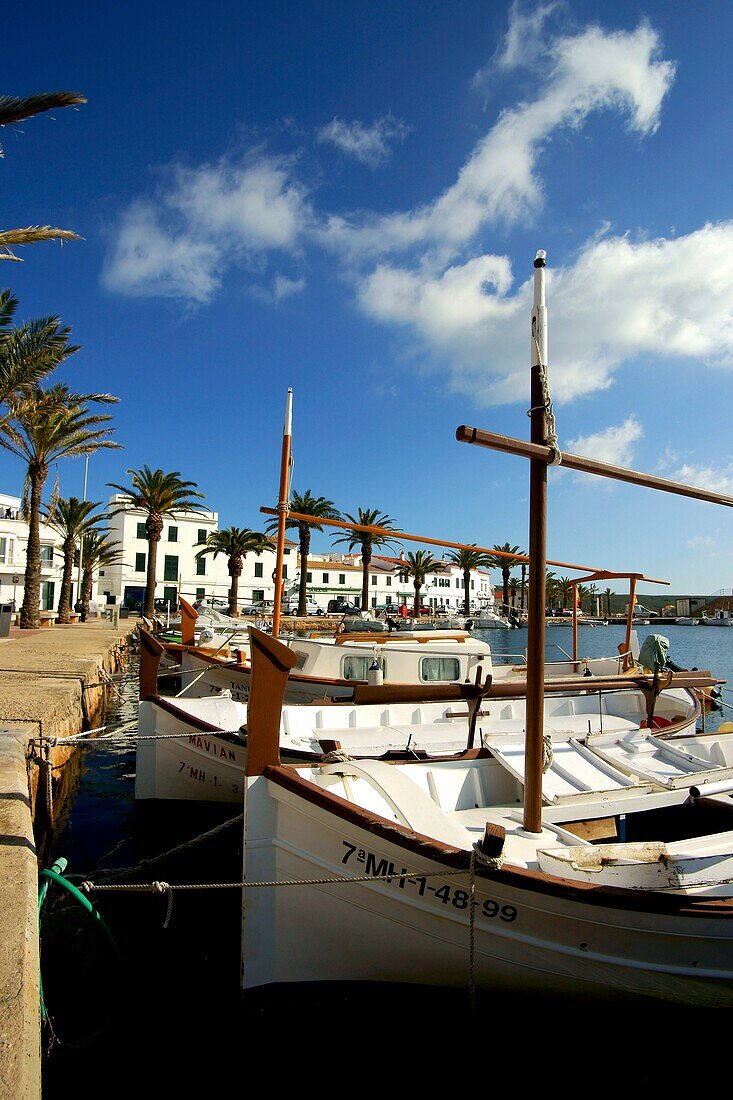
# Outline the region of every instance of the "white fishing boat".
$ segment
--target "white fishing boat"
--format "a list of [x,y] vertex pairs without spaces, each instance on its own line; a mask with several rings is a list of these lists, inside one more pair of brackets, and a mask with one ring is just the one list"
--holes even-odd
[[[526,679],[521,678],[523,666],[510,669],[509,677],[493,679],[490,660],[475,667],[470,682],[407,684],[350,683],[348,700],[284,704],[277,738],[283,758],[289,761],[320,760],[326,753],[344,753],[353,758],[382,758],[454,755],[475,748],[487,748],[523,733],[526,723]],[[143,636],[135,793],[136,800],[180,800],[241,802],[248,745],[249,706],[226,689],[201,697],[165,697],[157,692],[157,664],[162,648],[155,639]],[[579,677],[567,668],[567,676],[549,679],[544,707],[544,731],[550,748],[558,742],[586,743],[593,734],[640,734],[642,745],[650,728],[671,739],[694,737],[701,713],[699,695],[701,686],[712,682],[706,673],[679,673],[673,679],[623,676]],[[290,670],[282,689],[285,694],[299,656],[296,650],[277,644]],[[692,783],[698,781],[697,768],[687,768]]]
[[733,626],[733,620],[730,611],[722,609],[718,609],[711,615],[703,614],[702,621],[703,625],[729,628]]
[[[650,998],[717,1007],[733,1005],[733,806],[725,749],[698,748],[693,738],[677,753],[660,754],[646,731],[593,730],[583,746],[562,738],[557,749],[571,761],[577,748],[606,785],[591,780],[579,791],[552,790],[552,775],[563,781],[572,772],[545,750],[544,599],[547,468],[560,457],[550,429],[543,252],[535,258],[530,444],[464,426],[456,432],[457,439],[530,458],[530,573],[527,688],[523,740],[509,760],[509,742],[498,736],[477,753],[448,760],[339,760],[298,767],[280,763],[279,711],[292,653],[253,633],[255,677],[249,711],[244,816],[244,875],[241,976],[244,991],[276,982],[375,981],[571,996],[575,999]],[[563,453],[564,466],[729,505],[733,501],[718,494]],[[699,781],[670,781],[671,770],[693,767]],[[631,743],[632,771],[618,767]]]
[[[567,713],[559,716],[542,779],[541,828],[527,829],[522,808],[526,783],[526,751],[521,718],[510,734],[482,729],[480,750],[410,762],[351,758],[296,766],[281,763],[278,728],[266,733],[254,716],[250,721],[245,806],[245,883],[289,883],[244,890],[243,987],[306,981],[376,981],[464,986],[470,973],[476,988],[602,997],[644,995],[709,1005],[733,1004],[733,802],[719,792],[733,790],[732,747],[724,734],[662,742],[611,714],[589,737],[578,736],[588,715]],[[333,943],[348,937],[349,951],[334,952]]]

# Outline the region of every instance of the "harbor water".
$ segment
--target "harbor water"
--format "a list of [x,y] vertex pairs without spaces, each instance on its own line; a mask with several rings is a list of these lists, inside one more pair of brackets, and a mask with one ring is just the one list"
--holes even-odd
[[[92,897],[104,921],[93,921],[72,894],[51,888],[41,911],[42,982],[46,1015],[43,1038],[44,1096],[63,1095],[77,1077],[113,1073],[116,1088],[135,1087],[142,1064],[149,1058],[165,1064],[169,1080],[186,1080],[204,1058],[219,1082],[236,1082],[242,1075],[244,1046],[286,1032],[296,1044],[305,1032],[314,1043],[327,1043],[327,1020],[343,1035],[367,1028],[393,1040],[398,1029],[452,1033],[459,1023],[466,1036],[500,1032],[502,1050],[507,1053],[519,1039],[499,1021],[522,1020],[531,1009],[547,1019],[583,1020],[576,1007],[557,998],[544,1006],[482,992],[471,1002],[467,989],[451,991],[386,986],[284,987],[241,995],[239,983],[241,891],[229,885],[241,882],[242,822],[237,807],[188,805],[181,809],[163,805],[143,814],[134,802],[134,739],[138,694],[135,658],[111,699],[104,722],[113,736],[97,738],[93,747],[80,748],[69,765],[66,800],[53,836],[46,838],[45,867],[63,857],[69,880],[123,885],[158,882],[209,884],[218,887],[168,895],[122,891]],[[637,627],[640,645],[649,633],[663,634],[669,641],[669,658],[681,667],[707,669],[733,686],[733,631],[704,626]],[[579,655],[593,657],[615,654],[625,634],[622,625],[579,628]],[[684,1027],[688,1036],[708,1018],[698,1010],[653,1005],[653,1030],[669,1035],[669,1028]],[[526,629],[485,631],[494,654],[520,658],[526,647]],[[547,628],[547,661],[563,659],[572,651],[572,631],[560,625]],[[723,689],[723,708],[706,716],[708,731],[733,717],[733,690]],[[596,1010],[592,1029],[618,1026],[611,1007],[607,1019]],[[654,1081],[658,1066],[637,1067],[636,1081]],[[636,1023],[649,1029],[649,1005],[639,1007]],[[349,951],[347,935],[333,950]],[[625,1016],[624,1031],[628,1039],[633,1017]],[[132,724],[126,731],[115,732],[124,721]]]

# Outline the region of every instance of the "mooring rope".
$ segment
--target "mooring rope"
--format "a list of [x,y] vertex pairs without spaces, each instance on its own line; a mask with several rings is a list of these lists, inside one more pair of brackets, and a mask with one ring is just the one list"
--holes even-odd
[[[553,455],[550,461],[551,465],[562,465],[562,452],[559,446],[553,405],[550,393],[547,368],[543,363],[539,343],[533,331],[533,339],[537,356],[543,403],[541,407],[545,413],[547,420],[547,446],[552,449]],[[527,413],[528,417],[538,409],[532,408]]]

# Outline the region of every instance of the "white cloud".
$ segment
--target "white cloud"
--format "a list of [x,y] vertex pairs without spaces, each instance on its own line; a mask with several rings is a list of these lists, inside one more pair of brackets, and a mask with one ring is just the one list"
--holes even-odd
[[569,440],[566,449],[570,452],[604,463],[627,467],[632,465],[634,453],[634,444],[643,437],[643,430],[637,418],[632,414],[621,424],[608,427],[599,432]]
[[520,67],[533,67],[540,57],[547,52],[547,44],[544,38],[545,23],[559,6],[555,1],[529,9],[515,0],[510,7],[507,32],[494,58],[475,75],[473,82],[475,87],[482,87],[491,77],[495,69],[508,70]]
[[376,168],[385,162],[390,154],[390,145],[397,141],[403,141],[409,130],[404,123],[390,114],[376,120],[369,128],[358,121],[346,122],[335,118],[318,132],[319,142],[333,144],[343,152],[371,168]]
[[[696,359],[723,370],[733,368],[733,222],[723,222],[674,239],[634,242],[628,236],[590,240],[571,265],[547,271],[550,388],[555,404],[608,388],[621,365],[641,354],[659,359],[668,371],[675,360]],[[507,257],[484,255],[436,273],[429,269],[413,271],[382,264],[360,283],[359,303],[370,317],[405,328],[422,347],[448,365],[450,386],[481,404],[492,405],[527,399],[529,388],[529,331],[532,295],[531,277],[512,292],[512,270]]]
[[671,475],[672,479],[700,488],[711,490],[722,495],[733,496],[733,463],[729,463],[718,466],[686,464],[681,466]]
[[189,238],[183,233],[168,232],[159,223],[157,211],[149,204],[135,203],[122,215],[114,251],[103,272],[103,280],[108,289],[133,296],[152,294],[158,296],[183,298],[193,302],[201,303],[209,300],[221,284],[217,269],[217,248],[209,242]]
[[705,553],[711,556],[717,556],[719,552],[718,546],[714,539],[708,536],[696,536],[686,541],[686,547],[692,550]]
[[305,278],[293,279],[283,276],[276,276],[273,282],[273,290],[275,301],[278,302],[301,292],[305,289],[306,283]]
[[420,245],[455,249],[471,240],[488,222],[512,222],[541,206],[542,184],[536,173],[536,161],[545,141],[560,127],[579,128],[587,116],[597,110],[612,109],[627,114],[629,128],[640,134],[651,134],[658,125],[662,102],[674,78],[674,64],[661,59],[658,35],[644,22],[633,32],[607,32],[594,25],[579,35],[554,38],[547,47],[548,74],[535,100],[503,112],[487,135],[479,141],[459,173],[457,180],[433,202],[412,212],[362,220],[339,218],[328,219],[323,240],[352,253],[378,253]]
[[109,289],[131,295],[174,296],[198,303],[209,301],[221,285],[224,270],[235,261],[245,262],[272,250],[295,250],[311,216],[304,189],[291,176],[287,162],[265,157],[242,166],[225,161],[193,169],[176,167],[167,190],[161,190],[155,202],[135,203],[122,215],[114,247],[106,263],[103,279]]

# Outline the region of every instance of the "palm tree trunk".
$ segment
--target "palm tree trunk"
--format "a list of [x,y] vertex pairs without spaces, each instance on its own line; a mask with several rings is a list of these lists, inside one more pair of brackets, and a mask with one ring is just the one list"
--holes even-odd
[[299,533],[300,547],[300,571],[298,613],[302,618],[306,613],[307,585],[307,567],[311,536],[310,527],[306,524],[301,524]]
[[152,619],[154,616],[154,607],[156,580],[157,564],[157,553],[159,537],[157,539],[149,535],[148,540],[148,557],[146,577],[146,588],[143,614],[148,618]]
[[58,622],[62,624],[68,624],[70,620],[71,606],[70,599],[73,568],[73,542],[70,547],[64,546],[64,559],[59,601],[57,609]]
[[419,620],[420,599],[421,582],[416,579],[413,581],[415,592],[414,609],[413,613],[416,620]]
[[28,469],[31,488],[28,543],[27,548],[27,557],[24,581],[24,596],[20,614],[19,626],[24,629],[36,629],[40,627],[40,594],[41,572],[40,543],[40,509],[42,492],[45,481],[45,472],[41,469]]
[[470,570],[464,570],[463,578],[464,582],[464,613],[467,617],[470,613],[470,601],[469,596],[470,574]]
[[229,571],[231,579],[229,598],[228,612],[231,617],[236,617],[237,613],[238,597],[238,583],[242,568],[242,560],[237,558],[232,558],[229,562]]
[[372,555],[371,550],[362,545],[362,569],[363,573],[362,584],[362,609],[368,608],[369,576],[369,571]]

